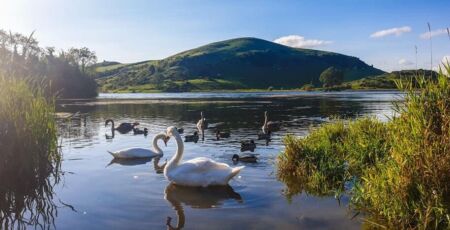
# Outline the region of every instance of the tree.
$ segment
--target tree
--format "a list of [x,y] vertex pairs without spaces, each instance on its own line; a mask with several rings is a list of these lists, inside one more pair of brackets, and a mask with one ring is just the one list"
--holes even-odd
[[69,49],[68,54],[72,62],[80,67],[82,72],[86,74],[86,66],[88,66],[96,63],[97,61],[96,53],[90,50],[86,47],[81,47],[83,48],[73,48]]
[[329,67],[321,73],[319,80],[323,85],[323,87],[331,87],[342,84],[344,79],[344,75],[343,71],[337,68],[333,67]]

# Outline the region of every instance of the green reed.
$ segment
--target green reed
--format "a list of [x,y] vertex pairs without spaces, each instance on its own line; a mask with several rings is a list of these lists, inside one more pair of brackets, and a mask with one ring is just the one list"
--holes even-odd
[[56,208],[52,200],[53,195],[52,186],[59,182],[60,155],[57,146],[54,99],[44,96],[42,87],[38,84],[32,84],[26,81],[0,77],[0,229],[19,228],[26,228],[26,224],[47,228],[51,225]]
[[[278,177],[286,183],[288,192],[299,193],[313,189],[316,194],[325,191],[341,192],[345,183],[353,185],[348,191],[351,196],[351,207],[355,210],[365,212],[368,226],[403,229],[450,229],[450,79],[450,68],[447,64],[440,72],[438,77],[433,79],[420,76],[410,82],[397,82],[398,87],[406,93],[403,101],[394,103],[394,109],[398,115],[387,122],[383,123],[373,118],[360,118],[353,121],[338,120],[315,129],[305,138],[289,136],[285,138],[286,149],[280,156],[278,162]],[[333,185],[328,188],[324,185]]]

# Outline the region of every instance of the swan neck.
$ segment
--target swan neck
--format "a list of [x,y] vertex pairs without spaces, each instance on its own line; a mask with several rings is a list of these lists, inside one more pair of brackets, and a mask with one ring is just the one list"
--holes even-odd
[[165,136],[165,134],[160,134],[156,135],[153,139],[153,144],[152,142],[153,149],[154,149],[156,153],[162,153],[163,151],[159,148],[158,144],[158,140],[164,138]]
[[114,121],[112,119],[108,119],[107,121],[106,119],[106,125],[110,123],[111,123],[112,127],[111,128],[113,131],[115,127]]
[[268,119],[267,113],[265,113],[265,116],[264,125],[267,125]]
[[180,135],[178,133],[174,133],[173,135],[176,141],[177,145],[176,153],[175,154],[170,161],[167,166],[167,168],[171,168],[177,165],[178,165],[182,158],[182,156],[184,149],[184,145]]

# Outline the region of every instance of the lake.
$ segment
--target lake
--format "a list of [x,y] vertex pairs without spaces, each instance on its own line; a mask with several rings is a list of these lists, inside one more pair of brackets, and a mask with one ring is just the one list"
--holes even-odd
[[[383,120],[392,115],[391,101],[401,99],[401,94],[394,91],[324,92],[214,93],[111,94],[100,94],[96,100],[68,100],[59,102],[57,108],[59,113],[78,113],[71,119],[57,119],[60,130],[60,142],[63,158],[61,165],[62,176],[60,181],[50,188],[53,210],[41,215],[48,220],[49,228],[66,229],[257,229],[361,229],[361,216],[354,217],[347,205],[349,198],[344,195],[339,201],[333,196],[317,197],[303,192],[289,199],[284,195],[285,185],[276,178],[276,157],[283,149],[282,138],[287,134],[306,136],[310,127],[326,122],[333,117],[351,118],[366,115],[375,116]],[[205,139],[195,143],[185,143],[184,160],[202,156],[232,165],[232,155],[240,152],[240,141],[254,139],[258,145],[254,153],[259,154],[257,163],[237,163],[236,166],[245,165],[239,176],[230,181],[229,187],[190,188],[171,185],[160,172],[160,165],[173,156],[176,148],[175,139],[171,139],[166,147],[161,143],[164,154],[163,158],[115,162],[107,152],[129,147],[150,147],[153,136],[166,130],[168,126],[184,127],[184,134],[192,134],[203,110],[211,127],[205,131]],[[104,125],[105,119],[112,119],[117,123],[138,121],[141,128],[149,128],[149,136],[128,134],[112,133],[110,127]],[[265,110],[269,111],[270,120],[282,122],[281,130],[274,133],[270,142],[256,140],[264,119]],[[215,129],[231,132],[231,138],[215,140]]]

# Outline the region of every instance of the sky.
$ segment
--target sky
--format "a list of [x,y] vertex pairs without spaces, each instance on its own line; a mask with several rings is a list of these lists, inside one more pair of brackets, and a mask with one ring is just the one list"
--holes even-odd
[[431,63],[431,50],[427,22],[431,25],[433,66],[435,67],[447,56],[450,62],[450,38],[446,30],[450,25],[450,0],[425,0],[421,1],[409,0],[298,0],[294,1],[234,0],[223,1],[203,0],[73,0],[69,1],[55,0],[0,0],[0,29],[28,34],[35,30],[35,36],[42,46],[51,46],[61,49],[85,46],[96,52],[99,61],[106,60],[127,63],[164,58],[182,51],[217,41],[240,37],[255,37],[295,47],[316,49],[336,52],[357,57],[368,64],[387,71],[416,68],[416,46],[417,48],[417,67],[430,69]]

